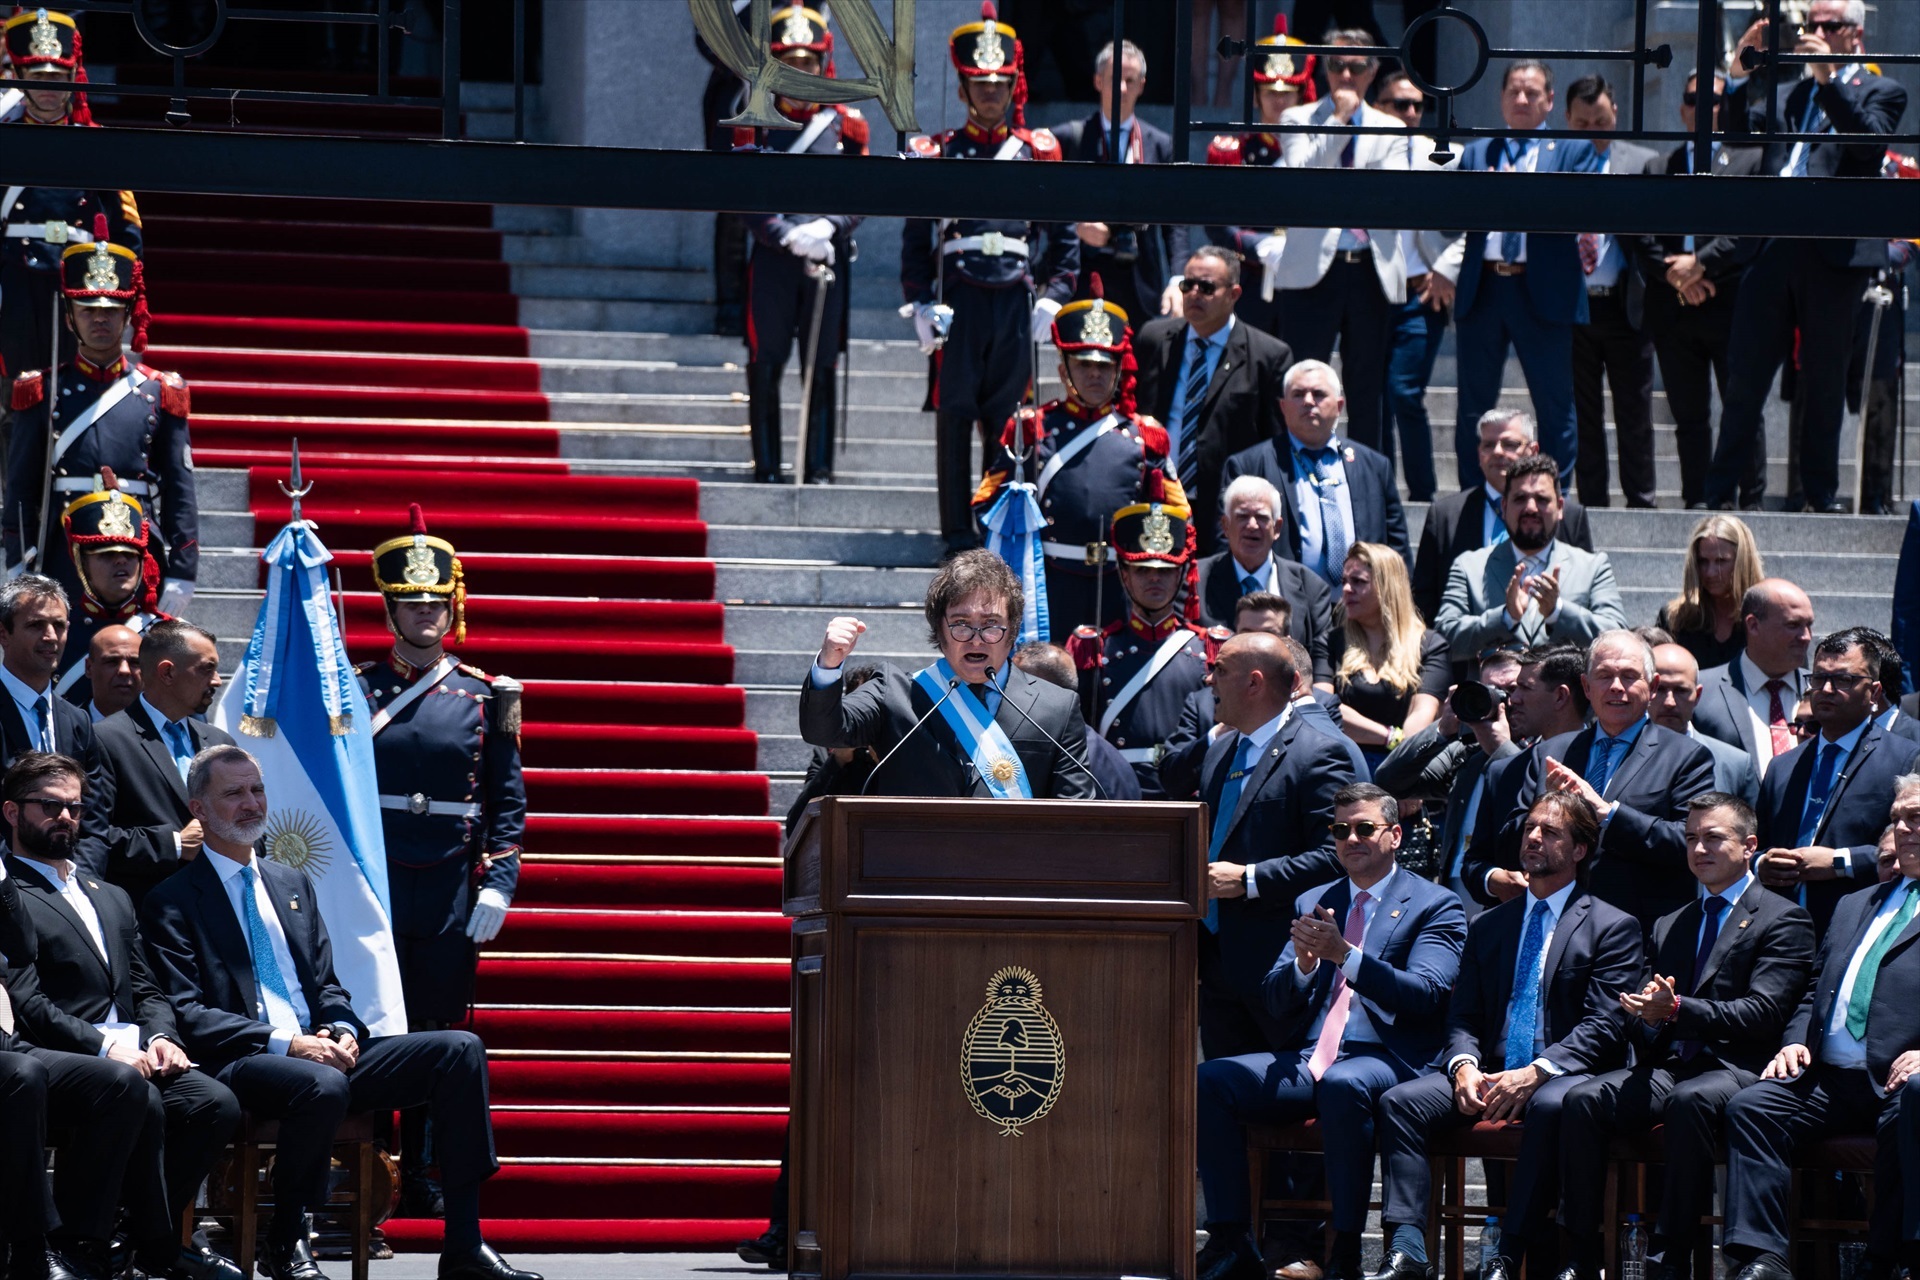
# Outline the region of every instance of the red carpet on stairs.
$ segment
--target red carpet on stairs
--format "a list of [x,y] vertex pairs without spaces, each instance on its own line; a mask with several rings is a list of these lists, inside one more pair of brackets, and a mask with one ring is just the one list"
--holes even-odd
[[[487,208],[371,202],[156,195],[145,197],[155,367],[180,371],[193,384],[195,454],[200,467],[248,468],[254,545],[264,545],[291,514],[279,489],[296,435],[313,492],[302,507],[339,559],[350,650],[377,658],[389,643],[367,563],[372,545],[403,530],[409,501],[422,501],[433,529],[460,547],[471,598],[464,660],[525,681],[523,740],[530,818],[519,894],[503,935],[482,954],[474,1026],[489,1044],[501,1172],[484,1191],[487,1238],[504,1249],[723,1249],[763,1228],[787,1118],[788,928],[780,913],[780,825],[767,817],[769,791],[733,668],[695,481],[571,474]],[[398,1248],[438,1249],[438,1223],[390,1220],[384,1230]],[[242,102],[248,125],[291,127],[302,112]],[[367,127],[405,130],[422,122],[399,112]]]

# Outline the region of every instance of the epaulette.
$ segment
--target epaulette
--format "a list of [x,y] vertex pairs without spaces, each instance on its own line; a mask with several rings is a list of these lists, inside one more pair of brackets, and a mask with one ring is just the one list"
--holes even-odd
[[1046,128],[1037,128],[1030,130],[1015,130],[1028,144],[1037,160],[1050,161],[1059,161],[1064,157],[1060,143],[1051,130]]
[[1228,640],[1232,638],[1234,633],[1228,628],[1223,626],[1214,626],[1203,631],[1206,648],[1206,661],[1210,667],[1216,662],[1220,648]]
[[997,468],[986,472],[970,500],[970,507],[981,507],[992,501],[1009,477],[1009,471]]
[[461,662],[456,668],[462,673],[486,683],[491,684],[494,678],[480,668]]
[[866,154],[870,138],[870,126],[858,110],[848,106],[836,104],[835,109],[841,115],[840,132],[843,141],[857,144],[861,153]]
[[1146,415],[1138,415],[1135,419],[1135,426],[1144,448],[1164,459],[1169,455],[1171,450],[1170,437],[1165,428],[1155,419]]
[[1175,505],[1191,507],[1175,468],[1163,466],[1161,470],[1164,482],[1163,497],[1163,505]]
[[162,411],[183,418],[190,416],[190,392],[187,382],[177,373],[157,371],[143,364],[136,367],[141,374],[160,383],[160,402]]
[[934,135],[915,135],[907,140],[907,150],[909,155],[927,158],[937,158],[944,155],[944,145],[951,136],[950,132]]
[[354,669],[358,673],[364,674],[378,664],[373,661],[366,661],[355,664]]
[[122,215],[126,223],[136,229],[142,229],[142,218],[136,200],[132,191],[122,189],[118,194]]
[[1103,655],[1106,631],[1097,631],[1091,626],[1083,624],[1076,627],[1067,639],[1065,647],[1079,670],[1094,671],[1100,666]]
[[1206,163],[1210,165],[1236,165],[1242,163],[1242,139],[1236,135],[1216,135],[1209,144],[1206,156]]
[[19,412],[39,404],[45,398],[45,388],[43,374],[37,369],[20,374],[14,381],[11,396],[11,409],[15,412]]

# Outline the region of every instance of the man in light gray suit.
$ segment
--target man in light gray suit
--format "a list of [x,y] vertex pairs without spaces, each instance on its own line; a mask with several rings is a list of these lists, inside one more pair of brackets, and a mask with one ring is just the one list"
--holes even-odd
[[1744,750],[1699,732],[1691,723],[1701,694],[1698,664],[1690,651],[1674,642],[1654,645],[1656,674],[1649,711],[1652,722],[1676,733],[1683,733],[1709,750],[1713,757],[1714,790],[1740,797],[1750,808],[1758,802],[1759,778],[1752,760]]
[[1516,645],[1527,647],[1553,642],[1585,646],[1603,631],[1627,627],[1622,598],[1605,552],[1587,552],[1556,538],[1564,503],[1559,485],[1557,461],[1542,452],[1516,462],[1508,471],[1501,512],[1508,538],[1459,557],[1453,564],[1435,624],[1451,645],[1456,670],[1470,671],[1478,655],[1493,647]]

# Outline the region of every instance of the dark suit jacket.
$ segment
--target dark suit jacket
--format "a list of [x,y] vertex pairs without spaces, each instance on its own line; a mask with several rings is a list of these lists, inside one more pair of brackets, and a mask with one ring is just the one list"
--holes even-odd
[[[1747,704],[1749,692],[1741,662],[1737,658],[1727,664],[1704,671],[1700,677],[1701,694],[1696,706],[1693,723],[1700,732],[1743,749],[1757,761],[1757,746]],[[1782,691],[1783,711],[1790,719],[1793,708],[1791,691]]]
[[[250,947],[211,859],[218,856],[208,850],[149,892],[140,908],[140,931],[153,972],[172,1005],[185,1049],[209,1075],[242,1058],[270,1051],[271,1025],[256,1020],[257,990]],[[309,879],[297,870],[256,856],[255,864],[280,920],[314,1028],[348,1024],[362,1043],[369,1035],[334,973],[329,935]]]
[[1513,753],[1491,761],[1485,766],[1486,784],[1476,815],[1474,829],[1462,863],[1462,878],[1474,898],[1485,906],[1496,906],[1500,900],[1486,890],[1485,883],[1488,874],[1495,869],[1518,869],[1517,844],[1502,839],[1505,826],[1519,804],[1520,787],[1527,781],[1531,744],[1516,747]]
[[35,989],[33,967],[37,954],[36,932],[15,879],[0,880],[0,960],[5,960],[0,972],[0,985],[4,985],[16,1010],[16,1033],[0,1032],[0,1053],[13,1051],[26,1043],[18,1012],[24,997],[32,994]]
[[[1588,320],[1585,274],[1580,263],[1577,237],[1569,234],[1529,234],[1526,241],[1526,271],[1520,278],[1534,315],[1545,322],[1559,324],[1585,324]],[[1600,158],[1586,140],[1540,140],[1535,173],[1597,172]],[[1488,232],[1475,230],[1467,235],[1455,303],[1455,318],[1469,317],[1477,299]],[[1503,142],[1498,139],[1477,139],[1463,148],[1459,171],[1486,170],[1497,166],[1492,162]],[[1515,180],[1524,180],[1525,175],[1515,174]]]
[[[1889,893],[1903,891],[1908,881],[1898,878],[1890,883],[1870,886],[1846,895],[1837,904],[1816,956],[1814,981],[1783,1034],[1783,1043],[1806,1045],[1817,1062],[1844,976],[1876,912]],[[1884,1083],[1894,1059],[1902,1053],[1920,1047],[1920,949],[1912,945],[1920,935],[1920,917],[1903,929],[1882,959],[1869,1007],[1865,1044],[1868,1072],[1875,1081]]]
[[[1633,918],[1582,889],[1576,888],[1553,931],[1544,967],[1546,990],[1540,1008],[1545,1058],[1569,1073],[1606,1071],[1625,1064],[1625,1019],[1617,998],[1622,990],[1638,990],[1643,981],[1644,959],[1641,928]],[[1480,915],[1469,928],[1460,974],[1449,1009],[1447,1043],[1439,1066],[1460,1055],[1471,1055],[1485,1072],[1503,1069],[1508,1012],[1524,925],[1536,899],[1525,894]]]
[[[1855,889],[1877,882],[1877,843],[1889,820],[1895,778],[1913,771],[1919,757],[1914,742],[1870,724],[1836,776],[1812,842],[1813,846],[1848,850],[1852,877],[1806,883],[1806,904],[1817,929],[1825,931],[1839,901]],[[1758,808],[1760,849],[1798,847],[1798,834],[1821,738],[1809,740],[1772,763],[1762,781]]]
[[[1588,860],[1587,887],[1597,897],[1637,916],[1645,927],[1688,901],[1697,883],[1688,867],[1684,835],[1687,801],[1714,788],[1713,757],[1701,744],[1649,722],[1617,767],[1604,797],[1618,805],[1603,829],[1599,847]],[[1585,777],[1597,728],[1592,725],[1576,733],[1559,735],[1536,746],[1524,759],[1515,808],[1503,825],[1500,840],[1503,865],[1517,869],[1526,811],[1542,789],[1549,755]]]
[[[1897,81],[1860,69],[1843,83],[1837,75],[1823,87],[1811,76],[1780,87],[1777,126],[1783,131],[1799,131],[1811,104],[1817,104],[1838,134],[1868,135],[1851,141],[1818,142],[1811,145],[1807,157],[1808,178],[1879,177],[1886,147],[1876,136],[1895,132],[1907,106],[1907,91]],[[1855,240],[1823,239],[1810,243],[1832,266],[1880,270],[1889,265],[1886,239],[1866,238]],[[1793,143],[1772,140],[1765,145],[1759,172],[1777,175],[1790,161]]]
[[[1353,1000],[1362,1005],[1378,1039],[1409,1072],[1417,1072],[1433,1060],[1443,1042],[1451,990],[1457,979],[1467,929],[1463,907],[1450,891],[1403,869],[1396,874],[1367,931],[1357,978],[1352,982]],[[1312,1022],[1330,1005],[1337,966],[1322,961],[1304,983],[1297,976],[1295,948],[1290,940],[1265,980],[1268,1008],[1284,1029],[1287,1042],[1310,1054]],[[1338,925],[1343,927],[1352,904],[1352,882],[1345,877],[1301,894],[1293,907],[1294,917],[1311,916],[1317,907],[1328,907]]]
[[[1183,269],[1189,255],[1189,226],[1183,225],[1138,227],[1139,254],[1129,268],[1115,261],[1106,248],[1081,243],[1081,267],[1082,293],[1091,272],[1098,271],[1108,280],[1116,270],[1131,270],[1135,292],[1142,306],[1154,307],[1171,277]],[[1109,159],[1109,137],[1097,110],[1092,116],[1055,127],[1053,131],[1061,146],[1063,160],[1102,163]],[[1167,133],[1135,115],[1133,127],[1140,131],[1142,164],[1168,164],[1174,161],[1172,139]],[[1128,317],[1135,330],[1158,314],[1157,309],[1147,314]]]
[[[1211,554],[1220,548],[1219,518],[1223,489],[1216,480],[1227,457],[1285,431],[1279,408],[1282,378],[1294,360],[1288,345],[1245,322],[1235,321],[1196,418],[1198,430],[1195,491],[1189,494],[1201,554]],[[1163,423],[1168,420],[1186,362],[1188,325],[1182,316],[1158,317],[1137,328],[1133,346],[1138,367],[1136,396],[1140,411]]]
[[[166,743],[138,700],[128,708],[101,721],[95,729],[103,761],[114,835],[103,872],[106,878],[126,890],[137,904],[149,889],[179,868],[175,834],[193,819],[187,808],[186,789]],[[225,731],[197,719],[185,721],[195,753],[211,745],[232,745],[233,739]]]
[[[880,675],[844,697],[842,680],[821,689],[813,689],[810,677],[803,679],[800,703],[800,731],[805,741],[820,747],[871,747],[886,764],[869,775],[871,795],[970,797],[991,794],[940,712],[933,713],[891,761],[885,758],[935,702],[906,672],[883,662]],[[1096,794],[1089,773],[1057,749],[1045,734],[1050,733],[1075,760],[1085,761],[1086,726],[1075,694],[1038,679],[1009,664],[1003,695],[995,719],[1018,753],[1035,798],[1091,798]]]
[[[1330,587],[1320,577],[1292,559],[1275,555],[1276,579],[1282,595],[1292,607],[1289,634],[1307,648],[1313,660],[1313,681],[1331,683],[1333,675],[1328,652],[1332,624]],[[1231,562],[1231,552],[1224,550],[1199,562],[1199,592],[1201,599],[1201,624],[1207,626],[1235,627],[1234,607],[1241,595],[1238,564]]]
[[[1463,554],[1484,547],[1484,527],[1487,502],[1484,485],[1476,485],[1438,498],[1428,505],[1412,570],[1412,588],[1415,603],[1430,626],[1437,616],[1452,564]],[[1594,549],[1587,513],[1582,505],[1569,496],[1556,538],[1590,552]]]
[[[1751,237],[1697,237],[1694,252],[1708,279],[1722,290],[1736,287],[1738,278],[1759,248],[1761,240]],[[1637,258],[1643,275],[1650,288],[1665,288],[1666,256],[1685,253],[1684,236],[1678,235],[1628,237],[1622,240],[1623,247]],[[1712,176],[1744,177],[1759,173],[1763,153],[1760,147],[1722,145],[1716,150],[1711,171]],[[1681,144],[1649,165],[1649,173],[1677,175],[1690,173],[1687,144]]]
[[[1387,545],[1411,564],[1411,547],[1392,462],[1374,450],[1336,435],[1329,444],[1341,450],[1352,506],[1353,540]],[[1280,435],[1228,457],[1222,472],[1221,492],[1242,474],[1260,475],[1279,488],[1285,507],[1285,531],[1275,545],[1275,553],[1299,561],[1301,557],[1301,518],[1294,490],[1290,440],[1284,430]]]
[[[79,761],[87,773],[86,811],[74,860],[97,876],[104,876],[107,850],[119,836],[111,827],[111,788],[89,711],[54,695],[48,688],[58,751]],[[34,739],[13,699],[0,690],[0,768],[11,763],[16,756],[35,747]]]
[[105,1039],[93,1024],[107,1022],[116,1007],[123,1019],[140,1025],[142,1045],[158,1035],[178,1039],[173,1010],[151,974],[138,933],[133,903],[121,889],[77,868],[73,875],[98,916],[108,954],[103,959],[79,915],[36,870],[11,853],[5,859],[8,878],[19,885],[20,900],[34,928],[37,946],[35,961],[26,968],[32,979],[31,990],[13,987],[17,1021],[29,1040],[42,1047],[96,1056]]
[[[1216,722],[1216,706],[1212,687],[1204,687],[1187,695],[1176,730],[1166,739],[1157,768],[1163,789],[1169,799],[1191,799],[1199,794],[1202,768],[1210,742],[1208,734]],[[1357,780],[1369,780],[1370,770],[1363,751],[1341,728],[1341,708],[1337,695],[1315,687],[1311,695],[1311,704],[1295,704],[1295,715],[1343,747]]]
[[[1220,860],[1254,866],[1258,897],[1219,898],[1219,945],[1223,969],[1236,994],[1249,1001],[1262,1001],[1264,980],[1289,940],[1295,899],[1310,886],[1323,884],[1342,874],[1328,829],[1334,813],[1333,795],[1357,778],[1341,746],[1297,716],[1290,716],[1258,759],[1251,763],[1241,794],[1219,854]],[[1208,745],[1202,770],[1202,795],[1215,815],[1241,736],[1229,732]]]
[[1700,1055],[1722,1066],[1758,1074],[1780,1047],[1781,1035],[1808,990],[1814,955],[1813,922],[1804,910],[1755,881],[1722,915],[1721,925],[1698,986],[1692,981],[1703,914],[1701,897],[1656,922],[1652,937],[1653,972],[1673,979],[1682,999],[1674,1020],[1653,1028],[1634,1018],[1629,1023],[1639,1062],[1669,1066],[1680,1042],[1701,1041]]

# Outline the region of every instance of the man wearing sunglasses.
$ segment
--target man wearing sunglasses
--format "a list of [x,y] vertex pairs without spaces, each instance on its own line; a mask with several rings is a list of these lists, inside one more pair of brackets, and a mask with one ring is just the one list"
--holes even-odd
[[1917,755],[1913,741],[1882,729],[1870,716],[1879,691],[1873,643],[1878,634],[1864,628],[1850,628],[1827,635],[1816,647],[1808,687],[1812,712],[1821,732],[1777,759],[1767,771],[1760,791],[1760,856],[1754,867],[1762,883],[1799,901],[1812,914],[1816,928],[1823,933],[1841,897],[1877,881],[1876,847],[1893,801],[1895,779],[1914,770]]
[[1264,1274],[1251,1226],[1244,1129],[1249,1123],[1290,1124],[1315,1115],[1321,1125],[1334,1240],[1324,1268],[1305,1258],[1279,1271],[1286,1280],[1318,1274],[1333,1280],[1358,1280],[1373,1169],[1375,1102],[1387,1089],[1418,1077],[1442,1048],[1449,993],[1457,977],[1467,924],[1460,903],[1449,891],[1398,867],[1395,856],[1402,839],[1397,800],[1371,783],[1354,783],[1336,793],[1330,831],[1344,877],[1299,894],[1287,944],[1264,984],[1267,1006],[1285,1032],[1288,1051],[1217,1058],[1199,1067],[1196,1135],[1210,1240],[1196,1267],[1199,1280],[1258,1280]]

